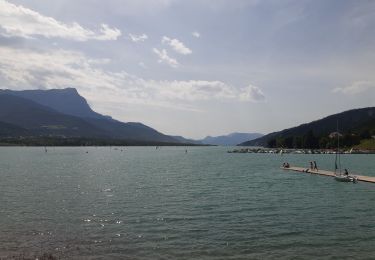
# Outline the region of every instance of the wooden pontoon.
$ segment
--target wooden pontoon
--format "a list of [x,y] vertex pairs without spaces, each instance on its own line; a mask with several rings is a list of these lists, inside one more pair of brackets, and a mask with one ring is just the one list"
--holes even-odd
[[[321,170],[315,171],[317,170],[312,170],[309,168],[295,167],[291,167],[285,168],[287,167],[281,167],[281,169],[286,170],[302,173],[314,174],[331,177],[335,177],[335,173],[331,171]],[[375,183],[375,176],[367,176],[352,174],[352,173],[349,175],[354,176],[357,178],[357,181],[369,182],[370,183]]]

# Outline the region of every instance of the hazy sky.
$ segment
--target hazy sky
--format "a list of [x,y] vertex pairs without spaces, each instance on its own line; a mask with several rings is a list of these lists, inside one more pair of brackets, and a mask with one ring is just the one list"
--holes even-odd
[[123,121],[136,121],[144,123],[164,133],[196,138],[233,132],[256,132],[267,133],[318,119],[327,115],[349,109],[375,105],[375,1],[357,0],[348,1],[342,0],[273,0],[211,0],[73,0],[20,0],[10,1],[0,0],[0,88],[21,89],[40,89],[75,87],[88,101],[94,110]]

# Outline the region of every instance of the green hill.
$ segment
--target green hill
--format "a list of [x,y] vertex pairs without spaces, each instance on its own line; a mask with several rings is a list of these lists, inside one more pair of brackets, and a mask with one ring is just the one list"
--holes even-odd
[[367,139],[361,140],[360,144],[359,144],[353,147],[356,149],[369,150],[375,150],[375,139],[373,138],[371,139]]
[[375,135],[375,107],[369,107],[367,108],[355,109],[336,114],[305,124],[295,127],[283,130],[278,132],[274,132],[257,139],[245,142],[239,145],[248,146],[281,147],[288,148],[333,148],[336,144],[336,140],[329,137],[330,133],[335,132],[337,128],[337,122],[339,125],[339,131],[342,135],[341,140],[343,146],[351,146],[358,145],[362,140],[371,138],[371,136]]

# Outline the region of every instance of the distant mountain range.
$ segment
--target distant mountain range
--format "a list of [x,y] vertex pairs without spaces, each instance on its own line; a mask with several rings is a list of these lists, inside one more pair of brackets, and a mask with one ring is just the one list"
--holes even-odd
[[213,137],[212,136],[208,136],[203,139],[198,141],[204,144],[214,145],[229,146],[234,146],[241,143],[245,141],[252,140],[260,137],[264,135],[257,133],[231,133],[231,134]]
[[138,140],[144,142],[152,142],[181,143],[181,141],[170,136],[161,133],[141,123],[134,122],[124,123],[113,119],[95,112],[91,109],[86,100],[73,88],[65,89],[39,90],[14,91],[10,90],[0,90],[0,137],[36,137],[41,136],[71,138],[102,138],[132,140]]
[[[306,124],[265,135],[257,133],[234,133],[214,137],[208,136],[201,140],[187,139],[181,136],[171,136],[163,134],[152,128],[137,122],[121,122],[108,116],[102,115],[92,110],[85,99],[73,88],[65,89],[39,90],[14,91],[10,90],[0,90],[0,138],[16,138],[20,139],[25,138],[33,139],[53,138],[68,139],[81,138],[95,140],[101,140],[100,143],[112,143],[107,140],[117,140],[116,143],[125,143],[142,144],[153,143],[164,144],[200,144],[231,146],[235,145],[298,148],[325,148],[334,146],[333,141],[329,138],[329,134],[336,131],[336,125],[339,121],[339,129],[343,136],[343,144],[348,146],[357,144],[363,139],[370,138],[375,135],[375,107],[355,109],[329,116]],[[85,141],[74,141],[70,143],[85,143]],[[99,141],[86,141],[92,144]],[[44,143],[39,140],[38,144]]]
[[175,139],[182,143],[187,143],[199,145],[203,145],[205,143],[203,143],[199,140],[189,139],[182,136],[171,136]]
[[355,109],[328,116],[322,119],[318,120],[298,126],[271,133],[256,139],[247,141],[239,145],[246,146],[283,147],[292,148],[327,148],[335,146],[335,140],[329,137],[330,133],[335,132],[337,128],[337,122],[339,125],[339,132],[343,135],[342,139],[343,145],[351,146],[359,143],[363,139],[371,138],[371,136],[375,135],[375,107],[366,107],[368,108]]

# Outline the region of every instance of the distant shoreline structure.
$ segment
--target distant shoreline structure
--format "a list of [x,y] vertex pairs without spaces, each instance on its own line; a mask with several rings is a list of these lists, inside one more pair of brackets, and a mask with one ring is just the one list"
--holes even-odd
[[[332,149],[290,149],[274,148],[270,148],[254,147],[252,148],[240,148],[232,150],[229,150],[228,153],[252,153],[273,154],[336,154],[336,150]],[[375,154],[375,150],[369,149],[342,149],[338,152],[341,154]]]

